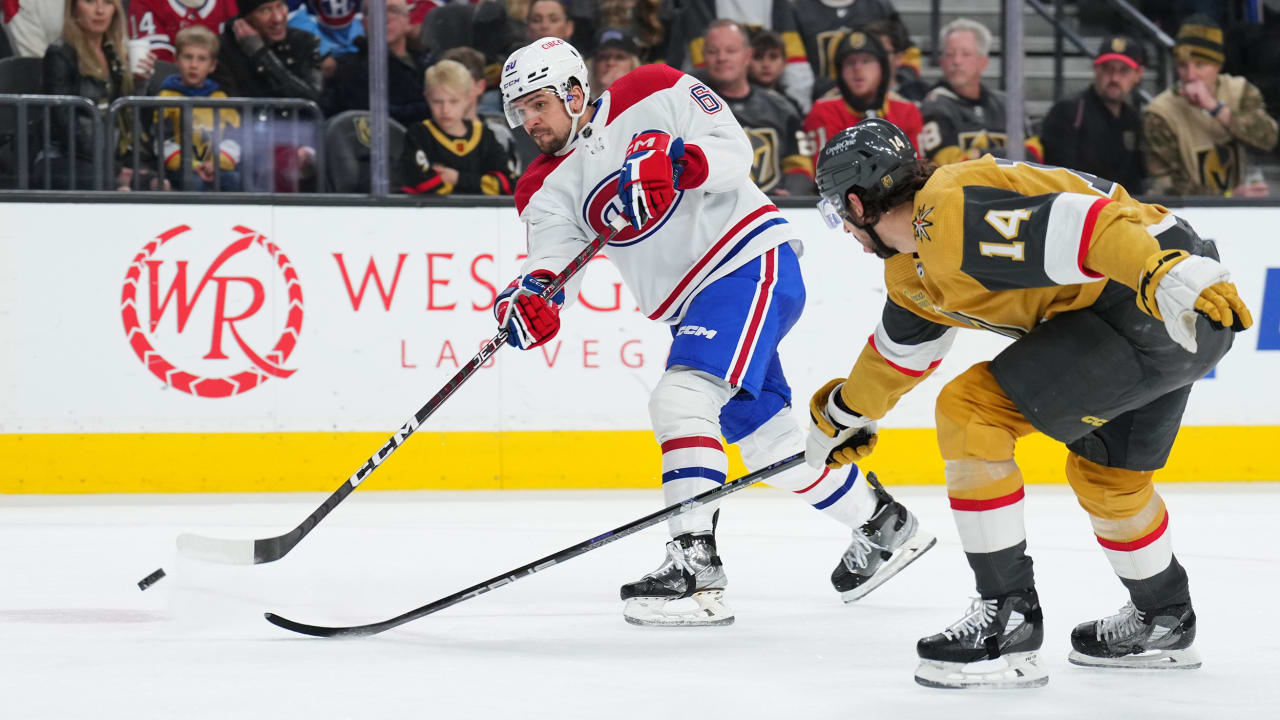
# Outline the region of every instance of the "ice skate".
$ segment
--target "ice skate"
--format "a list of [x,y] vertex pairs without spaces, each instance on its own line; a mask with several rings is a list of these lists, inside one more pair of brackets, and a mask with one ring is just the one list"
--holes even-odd
[[1071,639],[1073,649],[1068,658],[1071,663],[1082,666],[1097,667],[1171,669],[1195,669],[1201,666],[1200,653],[1192,646],[1196,632],[1196,615],[1189,604],[1172,605],[1149,613],[1138,611],[1130,601],[1123,607],[1118,614],[1078,625],[1072,632]]
[[1049,678],[1039,664],[1038,652],[1043,641],[1043,621],[1036,590],[1029,588],[996,597],[975,599],[964,617],[941,633],[920,639],[916,649],[921,660],[914,676],[917,683],[934,688],[1023,688],[1044,686]]
[[831,582],[847,604],[866,595],[892,577],[933,547],[936,542],[934,536],[920,530],[917,518],[882,487],[873,473],[867,473],[867,480],[873,489],[877,499],[877,506],[871,517],[853,532],[853,539],[831,576]]
[[625,601],[624,618],[630,624],[654,626],[715,626],[733,624],[734,615],[723,600],[727,579],[717,552],[713,534],[684,534],[666,544],[667,558],[659,568],[636,581],[621,586],[621,598]]

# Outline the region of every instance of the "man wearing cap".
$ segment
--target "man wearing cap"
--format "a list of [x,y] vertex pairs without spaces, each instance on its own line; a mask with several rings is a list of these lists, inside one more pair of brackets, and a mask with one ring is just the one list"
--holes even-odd
[[288,9],[284,0],[239,0],[240,15],[234,22],[227,25],[222,34],[220,55],[215,78],[230,96],[248,97],[295,98],[317,101],[321,100],[322,82],[317,38],[307,32],[288,26]]
[[836,49],[834,60],[837,76],[837,87],[815,102],[803,125],[803,130],[813,136],[815,153],[823,147],[830,138],[868,117],[883,117],[900,128],[915,146],[922,126],[921,114],[914,105],[889,89],[891,78],[891,66],[887,50],[877,37],[856,28],[843,38]]
[[1261,92],[1244,78],[1220,73],[1224,59],[1223,30],[1205,15],[1188,17],[1178,32],[1174,53],[1178,78],[1173,88],[1163,91],[1146,109],[1143,120],[1145,162],[1149,178],[1148,191],[1172,195],[1265,196],[1269,191],[1260,176],[1250,179],[1248,150],[1268,152],[1277,144],[1277,122],[1266,113]]
[[1075,97],[1065,98],[1054,104],[1045,118],[1041,132],[1046,164],[1079,170],[1118,182],[1134,195],[1144,192],[1145,173],[1140,148],[1142,119],[1138,111],[1127,99],[1143,77],[1146,56],[1143,46],[1130,36],[1118,35],[1104,38],[1094,61],[1094,83]]
[[611,86],[613,82],[641,65],[639,51],[634,39],[628,30],[620,28],[606,28],[597,35],[590,63],[592,100],[596,98]]

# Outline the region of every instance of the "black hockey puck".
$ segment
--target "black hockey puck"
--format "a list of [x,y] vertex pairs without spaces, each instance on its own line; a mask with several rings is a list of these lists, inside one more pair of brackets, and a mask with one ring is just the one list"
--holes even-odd
[[136,584],[142,592],[146,590],[155,583],[165,577],[165,572],[162,567],[158,569],[145,577]]

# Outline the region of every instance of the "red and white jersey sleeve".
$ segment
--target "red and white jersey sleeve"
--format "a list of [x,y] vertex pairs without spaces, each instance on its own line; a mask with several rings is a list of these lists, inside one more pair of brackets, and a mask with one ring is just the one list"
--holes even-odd
[[602,231],[623,210],[615,189],[627,146],[634,135],[647,130],[661,130],[683,139],[689,160],[672,207],[640,232],[629,227],[618,234],[606,250],[643,311],[652,319],[675,324],[682,318],[689,300],[705,286],[782,243],[798,241],[788,222],[750,179],[752,152],[748,138],[721,98],[698,80],[669,66],[651,65],[638,68],[614,83],[595,105],[595,113],[564,156],[539,156],[520,180],[515,195],[517,209],[528,228],[529,257],[523,270],[545,269],[558,272],[578,253],[584,243]]
[[129,36],[134,39],[148,39],[151,43],[151,49],[160,61],[175,62],[175,52],[174,42],[179,31],[194,25],[203,25],[216,34],[221,33],[224,25],[234,20],[238,12],[235,0],[207,0],[199,8],[190,8],[175,0],[132,0],[129,4]]

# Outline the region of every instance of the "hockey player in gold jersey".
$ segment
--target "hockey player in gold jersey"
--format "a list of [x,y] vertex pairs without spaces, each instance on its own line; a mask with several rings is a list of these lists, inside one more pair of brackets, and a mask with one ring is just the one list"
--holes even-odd
[[1039,431],[1067,445],[1067,479],[1131,600],[1117,615],[1078,625],[1072,633],[1071,663],[1104,667],[1193,668],[1199,665],[1187,575],[1172,553],[1168,515],[1151,479],[1168,457],[1192,385],[1228,351],[1234,333],[1253,323],[1214,247],[1164,207],[1137,202],[1118,184],[1069,170],[987,157],[939,168],[918,161],[906,136],[889,122],[868,119],[834,137],[820,153],[817,175],[824,216],[885,261],[886,301],[880,322],[847,376],[828,383],[813,396],[807,461],[835,468],[868,455],[876,444],[875,423],[940,363],[958,328],[986,329],[1017,339],[991,361],[978,363],[947,384],[937,398],[936,421],[950,504],[980,596],[961,620],[918,643],[917,682],[936,687],[1027,687],[1048,682],[1037,661],[1044,628],[1023,526],[1023,480],[1013,457],[1017,438]]

